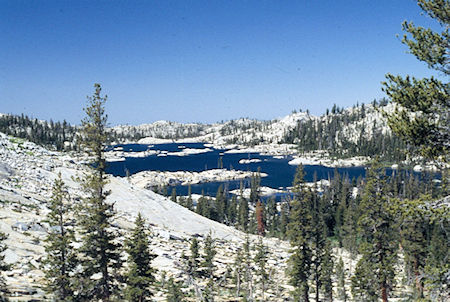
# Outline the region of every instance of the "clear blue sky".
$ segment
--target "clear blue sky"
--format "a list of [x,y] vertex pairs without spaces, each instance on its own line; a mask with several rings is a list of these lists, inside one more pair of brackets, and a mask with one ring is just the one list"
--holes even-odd
[[418,62],[396,36],[401,33],[401,22],[408,19],[425,26],[434,25],[434,21],[422,14],[414,0],[296,1],[213,1],[64,1],[0,0],[0,112],[17,114],[24,113],[41,119],[66,120],[77,125],[84,114],[82,109],[96,82],[101,83],[104,91],[109,97],[107,108],[110,124],[139,124],[163,119],[184,122],[212,122],[242,117],[269,119],[286,115],[294,109],[308,109],[314,114],[321,114],[334,103],[345,107],[382,97],[381,84],[386,73],[426,76],[432,74],[423,63]]

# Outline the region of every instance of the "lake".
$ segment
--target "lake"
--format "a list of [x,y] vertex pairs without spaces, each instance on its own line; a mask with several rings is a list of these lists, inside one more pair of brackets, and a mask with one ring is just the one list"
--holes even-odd
[[[222,166],[226,169],[231,169],[257,172],[258,170],[269,175],[261,179],[261,186],[265,186],[277,189],[284,189],[291,186],[297,166],[293,166],[288,163],[292,158],[291,156],[285,156],[281,158],[257,153],[226,153],[227,149],[217,149],[205,146],[203,143],[169,143],[151,145],[135,144],[117,145],[110,148],[122,147],[124,152],[137,152],[149,150],[158,150],[162,152],[181,152],[186,149],[201,149],[210,148],[210,152],[180,156],[169,155],[165,156],[152,155],[145,157],[126,157],[124,161],[109,162],[107,166],[107,172],[113,175],[123,177],[127,175],[127,171],[131,174],[147,170],[156,171],[185,171],[200,172],[209,169],[214,169]],[[203,189],[206,195],[215,196],[219,186],[222,185],[230,191],[239,188],[240,184],[240,180],[205,183],[191,185],[192,193],[201,194]],[[335,168],[331,168],[318,165],[305,165],[304,170],[306,174],[306,181],[311,182],[316,172],[318,180],[333,178]],[[350,179],[365,175],[365,167],[348,167],[335,169],[342,175],[347,175]],[[188,187],[179,185],[175,187],[178,195],[187,195]],[[238,163],[243,159],[258,159],[262,162],[246,163]],[[249,188],[249,180],[245,180],[244,184]]]

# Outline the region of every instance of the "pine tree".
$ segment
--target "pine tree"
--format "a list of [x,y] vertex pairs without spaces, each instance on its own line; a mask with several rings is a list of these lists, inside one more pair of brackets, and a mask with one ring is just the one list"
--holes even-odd
[[204,293],[204,299],[209,302],[213,301],[214,293],[214,272],[215,266],[213,260],[216,254],[215,246],[214,241],[210,233],[209,233],[205,239],[204,244],[204,248],[203,253],[204,251],[202,266],[204,269],[205,277],[209,279],[206,287]]
[[186,203],[186,208],[187,208],[192,211],[194,207],[193,204],[192,195],[192,191],[190,183],[188,186],[188,197]]
[[218,221],[222,223],[225,221],[226,221],[226,214],[227,205],[226,198],[223,191],[223,187],[224,186],[220,185],[217,191],[216,196],[216,203],[217,215]]
[[241,248],[238,248],[235,258],[234,263],[234,274],[233,276],[234,282],[236,286],[236,297],[239,297],[241,293],[241,285],[243,280],[244,268],[243,266],[244,258]]
[[[435,158],[441,156],[448,160],[450,135],[449,127],[450,121],[449,84],[442,82],[435,77],[420,79],[408,76],[404,77],[387,74],[383,89],[396,106],[396,110],[391,113],[386,113],[389,125],[394,132],[409,143],[419,147],[424,155]],[[450,36],[449,32],[450,20],[450,2],[446,0],[419,0],[418,4],[424,12],[437,21],[442,30],[442,34],[416,25],[411,22],[403,22],[404,34],[402,41],[417,59],[427,64],[429,68],[434,70],[448,77],[450,75],[449,54]]]
[[311,233],[312,219],[310,202],[312,198],[312,192],[303,188],[304,178],[303,166],[299,164],[294,180],[293,187],[294,199],[291,204],[291,208],[287,234],[293,248],[292,254],[289,260],[290,264],[288,272],[290,279],[290,284],[294,286],[294,297],[296,301],[309,302],[309,280],[312,261],[311,240]]
[[403,251],[405,258],[406,272],[413,275],[415,299],[424,299],[424,280],[426,279],[424,275],[424,269],[426,262],[428,245],[429,229],[429,221],[425,218],[427,213],[423,210],[424,202],[420,201],[400,200],[395,200],[395,206],[393,210],[399,217],[397,218],[400,222],[400,235]]
[[289,209],[289,204],[288,202],[284,202],[281,204],[280,219],[280,228],[279,226],[280,231],[280,235],[281,239],[285,239],[286,238],[287,230],[289,222],[289,214],[290,216]]
[[275,198],[269,198],[269,199],[266,206],[266,214],[267,212],[266,219],[267,229],[269,236],[279,236],[278,232],[279,224],[279,217],[277,208],[277,204],[275,200]]
[[167,288],[167,301],[170,302],[180,302],[184,301],[184,294],[181,289],[181,284],[180,284],[173,279],[173,277],[170,277],[168,281]]
[[9,265],[4,261],[5,257],[6,256],[2,253],[7,249],[7,245],[4,242],[8,237],[9,236],[2,232],[0,232],[0,302],[6,302],[9,300],[5,297],[4,293],[8,291],[7,290],[6,283],[2,273],[10,270],[10,265]]
[[70,225],[72,214],[72,208],[69,201],[68,193],[60,172],[53,185],[52,192],[52,196],[48,204],[49,212],[44,222],[48,223],[51,231],[45,240],[45,248],[46,254],[42,263],[46,281],[46,291],[53,294],[55,300],[62,301],[70,301],[74,300],[74,271],[77,264],[76,252],[73,246],[75,240],[74,229]]
[[[397,258],[397,242],[395,221],[389,211],[391,204],[386,193],[386,184],[379,164],[375,161],[367,172],[367,181],[360,207],[361,215],[358,221],[359,231],[363,241],[360,248],[362,256],[357,265],[356,270],[359,275],[355,274],[352,278],[352,285],[356,293],[360,291],[370,299],[374,299],[378,296],[383,302],[387,302],[389,294],[394,285],[394,268]],[[379,294],[374,296],[372,279],[375,279]],[[372,284],[364,284],[366,281]]]
[[253,173],[251,177],[250,197],[249,200],[252,205],[255,205],[258,200],[259,202],[260,196],[260,186],[261,178],[259,170],[257,173]]
[[236,195],[233,195],[228,205],[227,214],[229,225],[230,225],[234,226],[236,222],[237,212],[237,199]]
[[[324,210],[316,190],[310,194],[306,195],[309,199],[304,198],[304,205],[305,209],[309,209],[309,214],[311,217],[311,225],[309,230],[310,244],[312,256],[312,276],[314,281],[315,291],[315,300],[319,302],[319,295],[321,290],[324,285],[322,281],[324,280],[328,281],[327,277],[331,277],[330,272],[327,275],[324,271],[325,265],[331,265],[331,270],[332,272],[332,264],[330,248],[327,244],[327,236],[328,230],[324,218]],[[328,271],[330,268],[327,267]]]
[[348,297],[345,286],[346,286],[346,280],[347,276],[344,264],[344,263],[341,256],[336,266],[337,289],[337,298],[343,302],[347,302],[348,298]]
[[[98,84],[94,84],[95,90],[93,97],[88,97],[88,104],[85,110],[87,116],[82,122],[83,144],[92,161],[90,171],[85,173],[80,182],[86,196],[78,210],[82,240],[80,251],[82,262],[82,270],[80,278],[84,299],[91,300],[100,300],[107,302],[111,300],[112,296],[119,296],[120,294],[117,290],[119,283],[119,271],[122,266],[122,262],[120,258],[120,245],[117,241],[118,233],[112,230],[112,222],[116,214],[112,204],[107,202],[107,193],[105,189],[107,182],[105,174],[106,163],[104,155],[104,150],[108,139],[106,130],[107,118],[104,107],[107,97],[100,95],[102,87]],[[100,274],[99,278],[92,277]]]
[[154,274],[154,270],[151,266],[151,261],[156,257],[150,252],[149,245],[149,235],[147,234],[147,230],[144,224],[145,222],[140,213],[139,213],[135,221],[135,227],[133,230],[130,238],[125,241],[125,246],[128,256],[128,271],[125,277],[127,286],[125,290],[125,298],[129,301],[134,301],[139,302],[150,301],[153,294],[151,293],[150,287],[155,281]]
[[325,301],[332,302],[333,300],[333,286],[332,277],[334,274],[334,263],[331,246],[330,240],[326,239],[326,241],[324,245],[320,268],[320,277],[321,291],[324,297],[325,297]]
[[245,299],[252,301],[253,299],[253,275],[251,263],[252,263],[251,250],[251,244],[250,239],[248,233],[246,235],[245,241],[243,245],[244,259],[244,268],[246,288],[246,294]]
[[199,267],[199,248],[197,239],[195,237],[191,239],[190,252],[191,254],[189,258],[189,264],[188,262],[190,274],[194,277],[198,277],[198,273],[197,271]]
[[265,246],[261,237],[260,236],[257,244],[256,247],[256,253],[254,259],[254,261],[257,267],[256,274],[259,278],[259,281],[261,285],[262,299],[262,301],[265,301],[265,290],[267,283],[269,275],[268,274],[266,266],[266,263],[268,259],[268,250],[266,246]]
[[344,215],[343,224],[339,230],[340,234],[340,237],[342,241],[342,246],[349,251],[351,255],[356,255],[358,250],[357,241],[357,223],[359,215],[358,210],[358,206],[360,197],[358,196],[354,199],[350,199],[347,207],[344,212],[343,217]]
[[249,227],[249,209],[248,202],[243,196],[242,189],[241,187],[241,192],[239,200],[239,224],[242,231],[247,232]]
[[204,244],[204,248],[203,253],[204,251],[202,266],[204,269],[205,277],[208,278],[208,282],[203,294],[204,294],[204,300],[210,302],[214,301],[214,272],[215,266],[213,260],[216,254],[215,246],[214,241],[210,233],[209,233],[205,239]]
[[450,257],[450,251],[448,238],[448,234],[450,230],[449,215],[447,210],[444,214],[432,215],[435,217],[439,215],[440,219],[435,221],[432,225],[432,232],[428,249],[428,253],[424,270],[425,276],[425,287],[429,293],[428,295],[431,301],[447,301],[450,294],[450,288],[448,280],[449,276],[448,274],[450,270],[450,263],[448,260]]

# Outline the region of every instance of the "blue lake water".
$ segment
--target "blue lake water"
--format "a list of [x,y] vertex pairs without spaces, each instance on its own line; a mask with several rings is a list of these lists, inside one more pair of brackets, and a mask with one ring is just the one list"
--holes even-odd
[[[262,155],[258,153],[223,153],[228,150],[220,149],[216,149],[209,147],[213,151],[203,153],[184,156],[161,156],[153,155],[141,158],[130,157],[126,157],[125,161],[121,161],[108,163],[107,172],[116,176],[127,176],[127,171],[131,174],[146,170],[157,171],[189,171],[198,172],[210,169],[218,168],[220,161],[225,169],[231,169],[257,172],[258,170],[269,175],[261,179],[261,185],[277,189],[291,186],[297,166],[287,164],[293,158],[289,156],[281,158],[275,158],[272,156]],[[122,147],[125,152],[136,152],[148,150],[156,150],[172,152],[177,152],[181,151],[185,148],[196,149],[201,149],[208,148],[202,143],[171,143],[167,144],[144,145],[140,144],[117,145],[113,147]],[[191,185],[192,193],[201,194],[202,189],[206,195],[214,196],[219,186],[222,185],[230,191],[239,188],[240,184],[240,180],[235,181],[217,182],[206,183]],[[317,165],[305,165],[304,170],[306,174],[306,181],[313,181],[315,172],[318,180],[323,179],[329,179],[333,178],[335,168],[331,168]],[[336,168],[341,175],[347,175],[350,179],[365,175],[365,167]],[[188,187],[179,185],[175,187],[178,195],[187,195]],[[243,164],[238,163],[242,159],[260,159],[262,162]],[[243,182],[249,188],[249,179]]]

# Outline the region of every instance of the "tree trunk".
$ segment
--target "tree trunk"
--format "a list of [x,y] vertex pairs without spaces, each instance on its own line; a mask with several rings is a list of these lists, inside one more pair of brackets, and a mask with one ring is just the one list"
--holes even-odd
[[384,281],[382,284],[381,291],[382,301],[384,302],[388,302],[387,287],[386,283]]
[[415,256],[414,265],[415,283],[418,296],[418,298],[423,298],[423,286],[418,266],[418,260]]

